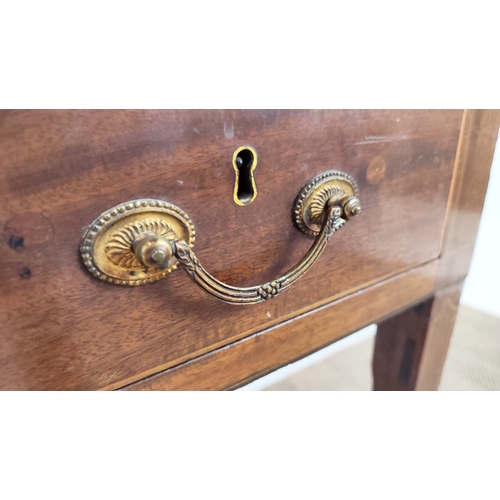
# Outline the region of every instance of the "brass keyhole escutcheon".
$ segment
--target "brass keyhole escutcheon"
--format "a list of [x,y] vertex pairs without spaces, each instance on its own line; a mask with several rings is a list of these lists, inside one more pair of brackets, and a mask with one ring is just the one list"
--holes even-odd
[[252,146],[242,146],[234,152],[232,161],[235,172],[235,183],[233,197],[235,203],[241,206],[245,206],[254,201],[257,195],[257,190],[254,175],[254,171],[257,165],[257,152]]

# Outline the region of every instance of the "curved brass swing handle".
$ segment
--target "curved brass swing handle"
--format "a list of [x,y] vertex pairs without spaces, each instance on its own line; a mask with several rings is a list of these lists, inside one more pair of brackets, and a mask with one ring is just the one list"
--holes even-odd
[[84,263],[92,274],[102,280],[116,284],[136,286],[154,282],[166,276],[180,265],[197,284],[213,297],[232,304],[254,304],[276,296],[289,288],[311,268],[323,251],[330,237],[350,219],[360,213],[357,185],[349,176],[340,172],[327,172],[316,177],[302,189],[297,198],[293,210],[295,225],[303,232],[316,237],[312,247],[297,265],[281,276],[267,283],[250,287],[234,287],[219,281],[204,269],[192,249],[195,237],[194,226],[189,216],[178,207],[160,200],[146,199],[136,200],[114,207],[100,215],[89,228],[82,241],[80,249]]
[[340,216],[342,212],[341,207],[333,206],[327,209],[327,215],[319,233],[310,249],[300,262],[286,273],[272,281],[264,284],[250,287],[236,287],[228,285],[216,279],[202,266],[194,253],[184,241],[180,240],[173,242],[173,253],[186,273],[210,295],[220,300],[234,304],[254,304],[276,296],[289,288],[311,268],[323,251],[331,235],[340,228],[345,222]]

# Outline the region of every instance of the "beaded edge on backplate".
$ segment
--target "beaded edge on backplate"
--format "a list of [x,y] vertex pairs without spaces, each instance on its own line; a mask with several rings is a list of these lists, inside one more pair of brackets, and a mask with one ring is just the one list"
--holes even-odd
[[294,223],[300,231],[311,236],[317,236],[318,231],[315,231],[308,227],[305,221],[305,210],[313,203],[314,199],[312,196],[315,192],[322,188],[322,185],[335,180],[340,180],[347,181],[352,187],[354,192],[354,196],[358,197],[358,186],[352,177],[340,171],[327,171],[315,177],[301,189],[294,204],[293,213],[293,219]]
[[129,216],[145,212],[159,212],[179,218],[184,223],[188,230],[189,234],[189,246],[193,248],[195,237],[195,232],[193,223],[189,216],[181,209],[176,206],[164,201],[152,199],[139,199],[127,202],[114,207],[108,210],[95,219],[83,237],[80,247],[80,251],[84,264],[90,273],[101,280],[120,285],[137,286],[158,281],[166,276],[178,267],[178,263],[159,273],[147,278],[136,280],[126,280],[113,277],[101,271],[95,261],[94,248],[97,237],[118,221]]

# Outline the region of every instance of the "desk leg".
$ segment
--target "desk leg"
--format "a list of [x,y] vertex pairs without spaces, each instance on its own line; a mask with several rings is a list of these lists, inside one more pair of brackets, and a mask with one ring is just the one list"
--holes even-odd
[[418,305],[402,312],[378,325],[373,360],[374,390],[437,390],[455,321],[463,282],[456,284],[438,290],[433,297]]

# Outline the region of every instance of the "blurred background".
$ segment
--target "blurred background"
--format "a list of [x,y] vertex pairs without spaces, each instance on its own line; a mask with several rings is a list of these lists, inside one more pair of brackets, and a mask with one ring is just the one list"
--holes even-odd
[[[500,161],[500,139],[496,146],[485,203],[470,269],[464,285],[458,314],[440,384],[439,390],[500,390]],[[371,371],[371,363],[377,325],[371,325],[297,362],[293,363],[247,385],[238,390],[371,390],[373,383]]]

